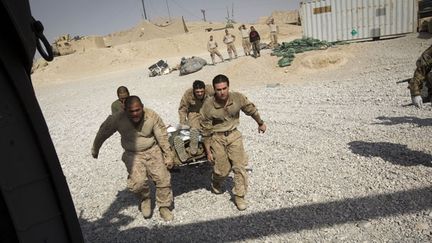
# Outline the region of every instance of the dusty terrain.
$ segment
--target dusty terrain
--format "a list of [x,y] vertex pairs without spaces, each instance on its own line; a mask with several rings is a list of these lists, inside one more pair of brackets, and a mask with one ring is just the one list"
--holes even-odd
[[[181,56],[199,56],[211,61],[204,47],[209,33],[198,31],[166,38],[150,40],[58,58],[43,70],[38,70],[33,76],[36,92],[69,185],[85,238],[89,242],[222,242],[227,241],[250,242],[430,242],[432,238],[432,150],[430,138],[432,134],[432,108],[430,102],[423,110],[408,106],[410,99],[406,84],[394,84],[412,75],[416,59],[432,42],[429,36],[408,35],[403,37],[372,42],[368,41],[339,46],[322,51],[315,51],[299,54],[289,68],[276,67],[277,60],[267,49],[259,59],[242,56],[232,61],[204,67],[201,71],[180,77],[177,72],[153,78],[147,76],[147,67],[159,59],[167,59],[169,64],[177,62]],[[249,159],[250,188],[247,196],[250,206],[246,211],[238,212],[231,200],[232,178],[226,182],[224,195],[214,195],[209,190],[210,167],[206,165],[185,167],[172,174],[172,182],[175,199],[175,221],[167,223],[162,221],[156,210],[151,220],[145,220],[138,210],[138,200],[126,190],[126,171],[121,159],[121,150],[118,133],[105,142],[96,161],[90,156],[90,149],[97,129],[109,113],[111,102],[116,99],[115,90],[120,85],[126,85],[133,94],[141,96],[145,105],[157,111],[168,125],[178,122],[177,107],[183,92],[198,78],[210,84],[212,78],[221,72],[231,78],[231,89],[245,93],[258,107],[268,127],[266,134],[258,134],[256,125],[251,118],[242,116],[240,125]],[[296,26],[281,26],[281,40],[290,40],[301,36],[301,29]],[[266,42],[267,26],[258,26]],[[220,50],[226,58],[226,50],[221,46]],[[238,42],[238,53],[243,53]]]

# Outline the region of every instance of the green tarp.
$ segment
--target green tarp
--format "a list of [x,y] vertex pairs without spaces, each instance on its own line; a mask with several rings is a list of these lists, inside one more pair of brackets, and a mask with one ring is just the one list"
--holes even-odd
[[273,50],[271,54],[282,58],[278,60],[278,65],[281,67],[289,66],[294,59],[296,53],[301,53],[306,51],[317,50],[324,50],[334,45],[339,44],[346,44],[343,42],[333,42],[321,41],[317,39],[309,38],[304,38],[300,39],[297,39],[290,42],[284,42]]

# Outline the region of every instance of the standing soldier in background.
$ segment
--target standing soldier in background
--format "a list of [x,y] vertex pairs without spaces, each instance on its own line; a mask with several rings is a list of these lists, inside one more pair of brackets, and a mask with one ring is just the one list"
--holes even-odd
[[218,50],[218,45],[216,41],[214,40],[212,35],[210,35],[210,38],[207,44],[207,48],[210,53],[211,59],[214,66],[215,64],[215,55],[217,55],[221,60],[222,63],[224,60],[222,56]]
[[250,43],[252,43],[253,54],[255,58],[260,56],[260,36],[258,32],[257,32],[253,26],[251,26],[250,29],[251,30],[249,36]]
[[91,151],[93,158],[98,158],[99,151],[105,140],[118,131],[121,136],[121,144],[124,150],[122,159],[126,166],[128,173],[127,187],[141,199],[140,209],[144,218],[150,218],[152,213],[151,206],[150,189],[148,183],[148,177],[154,181],[156,188],[156,201],[159,206],[160,216],[166,221],[170,221],[174,217],[170,209],[173,203],[173,196],[171,186],[171,176],[167,168],[172,168],[173,164],[172,152],[168,140],[168,136],[165,125],[157,113],[148,108],[144,108],[140,99],[136,96],[129,96],[125,102],[125,112],[120,112],[110,116],[102,123],[96,136]]
[[242,44],[244,51],[244,52],[246,56],[250,55],[251,47],[251,42],[249,40],[249,30],[247,29],[246,28],[244,24],[243,24],[239,27],[240,33],[241,31],[242,40]]
[[243,94],[236,92],[229,92],[229,79],[225,75],[219,74],[213,80],[213,86],[215,93],[214,97],[207,98],[201,110],[202,120],[201,124],[204,140],[204,145],[208,159],[213,165],[212,181],[211,186],[213,193],[218,194],[222,194],[222,184],[232,169],[234,176],[234,186],[233,191],[234,197],[234,201],[238,210],[244,210],[248,207],[245,198],[247,187],[247,175],[246,170],[247,160],[243,145],[242,134],[236,129],[239,124],[240,111],[242,111],[247,115],[252,117],[258,123],[258,132],[266,132],[266,126],[261,118],[255,105],[246,98]]
[[[198,141],[200,133],[200,124],[201,118],[200,111],[204,101],[214,94],[213,89],[211,85],[206,85],[203,81],[199,80],[195,80],[193,83],[192,88],[188,89],[184,94],[182,98],[178,109],[179,117],[179,123],[182,125],[186,125],[190,127],[190,138],[189,151],[192,155],[196,155],[198,148]],[[183,162],[187,160],[188,156],[184,148],[184,143],[182,139],[177,135],[174,139],[174,143],[177,152],[181,161]]]
[[412,102],[416,107],[420,108],[423,106],[423,102],[421,93],[423,86],[425,82],[428,89],[428,98],[432,98],[432,80],[428,79],[428,74],[432,68],[432,45],[424,51],[421,55],[416,62],[417,67],[414,73],[413,77],[409,82],[409,86]]
[[274,22],[274,18],[271,18],[269,22],[266,24],[269,26],[270,30],[270,46],[273,48],[277,46],[278,44],[278,37],[277,35],[278,31],[278,27]]
[[128,90],[127,87],[123,86],[119,86],[117,90],[117,95],[118,99],[112,103],[111,108],[112,115],[116,113],[124,110],[124,103],[126,99],[130,95]]
[[235,58],[237,58],[237,54],[236,49],[234,44],[235,40],[235,36],[229,33],[228,30],[229,29],[225,29],[225,35],[223,39],[223,41],[227,46],[227,51],[229,55],[231,61],[232,59],[232,53],[234,53]]

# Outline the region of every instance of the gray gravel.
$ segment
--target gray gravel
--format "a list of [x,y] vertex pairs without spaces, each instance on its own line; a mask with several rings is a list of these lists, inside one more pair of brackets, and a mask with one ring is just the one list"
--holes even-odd
[[[142,97],[145,105],[157,111],[167,124],[175,124],[177,120],[177,106],[183,92],[196,79],[202,79],[209,83],[213,76],[220,72],[235,75],[229,66],[241,60],[205,67],[203,71],[180,77],[174,74],[149,79],[145,71],[137,69],[115,72],[56,85],[36,87],[36,91],[73,197],[86,242],[223,242],[227,241],[256,242],[432,242],[432,108],[430,103],[422,110],[406,105],[410,103],[409,93],[405,84],[394,83],[412,75],[417,57],[432,43],[430,39],[410,35],[400,38],[371,42],[356,43],[341,47],[351,54],[345,65],[305,73],[295,72],[294,67],[279,70],[281,78],[268,80],[265,70],[256,73],[255,78],[268,83],[249,86],[247,81],[232,86],[244,93],[257,105],[268,127],[268,133],[258,135],[256,123],[250,118],[242,116],[240,125],[249,159],[250,188],[247,198],[251,207],[240,213],[231,200],[232,178],[226,182],[224,195],[214,195],[209,190],[210,166],[205,164],[181,168],[171,176],[175,198],[174,221],[167,223],[162,221],[156,209],[152,219],[144,220],[138,210],[138,201],[126,188],[126,170],[120,159],[122,151],[117,133],[103,145],[98,160],[91,159],[90,149],[98,127],[110,111],[110,104],[115,98],[115,89],[120,85],[127,85],[132,93]],[[255,62],[247,57],[239,57],[248,62]]]

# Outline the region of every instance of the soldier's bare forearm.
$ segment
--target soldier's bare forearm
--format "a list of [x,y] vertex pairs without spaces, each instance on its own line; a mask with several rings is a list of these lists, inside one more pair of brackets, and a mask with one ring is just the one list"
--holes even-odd
[[210,137],[205,137],[203,141],[205,151],[207,154],[211,153],[210,146],[210,140],[209,142]]
[[264,124],[264,122],[261,118],[258,112],[255,112],[252,116],[252,118],[256,121],[259,126],[262,126],[260,125]]

